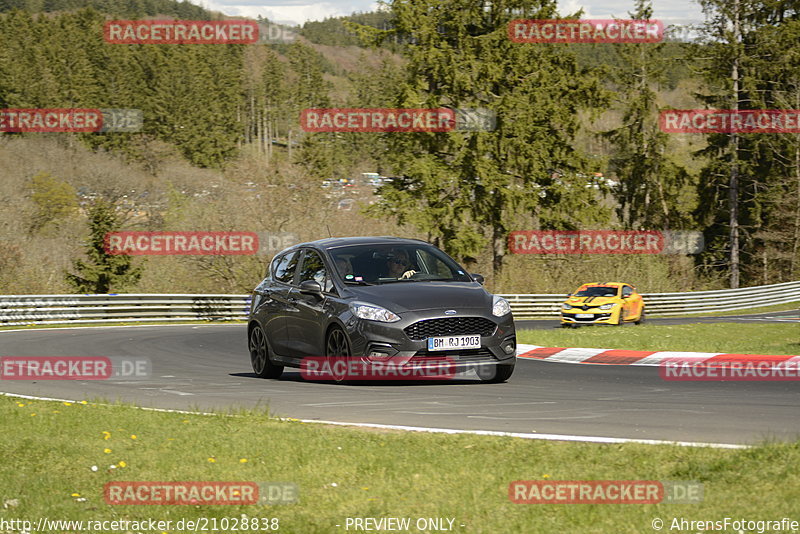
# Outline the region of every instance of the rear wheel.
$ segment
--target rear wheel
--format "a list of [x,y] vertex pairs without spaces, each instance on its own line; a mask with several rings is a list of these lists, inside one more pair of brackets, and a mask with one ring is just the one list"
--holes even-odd
[[261,326],[256,324],[251,330],[249,340],[249,345],[251,364],[255,374],[261,378],[269,378],[276,379],[280,377],[283,371],[284,367],[280,365],[273,364],[270,359],[271,351],[268,340]]
[[644,308],[643,308],[638,319],[635,322],[636,325],[639,325],[645,322],[646,314]]

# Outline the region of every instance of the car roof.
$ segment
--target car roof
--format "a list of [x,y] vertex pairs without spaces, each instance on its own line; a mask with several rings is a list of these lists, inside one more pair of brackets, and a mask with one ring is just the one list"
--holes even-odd
[[297,244],[287,248],[278,253],[279,254],[295,249],[306,247],[311,247],[322,250],[327,250],[345,246],[358,245],[380,245],[421,244],[430,245],[430,243],[421,240],[388,236],[361,236],[359,237],[344,237],[328,238],[307,242]]
[[590,283],[586,283],[582,284],[581,285],[580,287],[589,286],[604,286],[619,287],[625,285],[631,285],[631,284],[619,282],[605,282],[601,283],[594,282]]

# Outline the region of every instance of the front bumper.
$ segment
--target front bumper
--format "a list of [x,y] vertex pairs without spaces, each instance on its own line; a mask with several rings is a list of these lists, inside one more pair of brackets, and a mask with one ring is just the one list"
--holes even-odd
[[579,310],[561,311],[561,324],[616,324],[619,310],[615,309],[604,311],[585,311]]
[[502,317],[495,317],[483,310],[459,310],[458,319],[475,323],[478,318],[495,324],[491,332],[464,331],[444,332],[437,332],[436,335],[454,335],[481,334],[481,347],[474,349],[435,351],[429,351],[427,347],[427,338],[413,340],[406,332],[413,325],[422,321],[437,320],[456,320],[453,316],[444,315],[441,310],[426,310],[403,314],[400,321],[393,323],[386,323],[364,320],[353,317],[346,323],[347,331],[351,341],[352,354],[366,361],[388,362],[397,366],[413,367],[422,366],[429,367],[443,360],[458,367],[467,369],[487,365],[510,365],[515,362],[516,352],[516,335],[512,313]]

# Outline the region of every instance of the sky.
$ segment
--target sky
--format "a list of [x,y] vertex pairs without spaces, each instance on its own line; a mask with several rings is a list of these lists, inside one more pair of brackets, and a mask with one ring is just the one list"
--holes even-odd
[[[355,12],[368,12],[378,9],[378,2],[370,0],[206,0],[191,0],[211,10],[220,11],[230,16],[242,16],[255,18],[258,14],[278,23],[296,25],[309,20],[321,20],[327,17],[349,15]],[[584,18],[628,18],[628,12],[633,10],[633,0],[558,0],[559,11],[562,15],[575,12],[582,7],[585,12]],[[699,4],[694,0],[654,0],[654,13],[653,18],[662,20],[665,25],[698,23],[704,20]]]

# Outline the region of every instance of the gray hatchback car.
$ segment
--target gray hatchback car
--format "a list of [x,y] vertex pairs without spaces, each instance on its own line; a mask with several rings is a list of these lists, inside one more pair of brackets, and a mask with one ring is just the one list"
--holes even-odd
[[344,357],[366,362],[386,362],[403,369],[427,366],[444,359],[462,375],[471,375],[471,369],[485,382],[503,382],[513,374],[516,356],[516,333],[508,301],[485,290],[480,275],[469,274],[452,258],[436,247],[423,241],[390,237],[351,237],[326,239],[295,245],[274,256],[264,280],[253,291],[248,324],[248,343],[252,366],[257,375],[264,378],[279,378],[285,366],[302,368],[304,359]]

